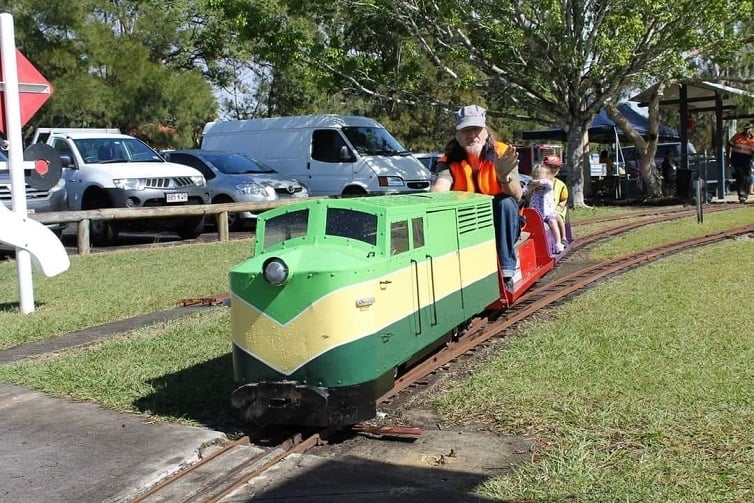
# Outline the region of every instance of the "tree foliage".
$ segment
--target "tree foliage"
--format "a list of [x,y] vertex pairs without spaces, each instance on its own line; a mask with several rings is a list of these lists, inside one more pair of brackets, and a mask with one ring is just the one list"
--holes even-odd
[[586,130],[595,114],[608,102],[615,102],[644,86],[692,74],[694,60],[705,54],[715,54],[722,58],[737,46],[729,28],[741,14],[742,4],[723,0],[700,3],[686,1],[626,0],[599,2],[590,0],[534,1],[515,0],[508,2],[481,0],[472,3],[454,0],[427,2],[400,0],[371,0],[368,7],[378,12],[392,12],[412,38],[424,41],[423,48],[427,56],[463,87],[476,89],[482,99],[502,112],[511,110],[526,113],[533,119],[557,124],[567,135],[570,168],[568,174],[575,205],[583,204],[583,183],[590,178],[583,173],[586,169]]
[[[158,147],[191,146],[204,124],[216,116],[216,100],[202,70],[208,68],[207,59],[216,57],[215,49],[204,36],[204,27],[210,25],[211,16],[197,16],[203,4],[190,0],[172,2],[108,0],[83,0],[60,3],[35,0],[18,0],[2,6],[14,16],[17,45],[53,85],[55,91],[51,99],[32,120],[30,129],[38,125],[65,127],[115,127],[144,136]],[[152,137],[150,132],[164,131],[161,135]]]
[[[615,103],[648,86],[701,75],[723,75],[733,61],[745,68],[745,59],[737,55],[746,35],[752,4],[718,0],[704,2],[641,0],[525,0],[498,1],[434,0],[177,0],[167,3],[154,0],[73,0],[64,4],[37,0],[0,1],[1,6],[15,14],[18,45],[54,84],[57,93],[34,120],[37,124],[75,126],[118,126],[125,130],[165,131],[164,125],[177,131],[176,147],[190,144],[206,121],[217,117],[217,103],[211,86],[224,90],[220,102],[225,116],[240,118],[313,113],[357,113],[377,118],[414,150],[439,150],[452,133],[452,109],[475,102],[489,109],[490,124],[500,137],[509,140],[523,126],[556,124],[566,132],[570,187],[577,207],[588,189],[586,128],[600,108]],[[655,148],[650,137],[645,151]]]
[[[706,2],[631,0],[600,2],[592,0],[513,0],[509,2],[452,0],[359,0],[307,1],[215,0],[218,8],[237,21],[239,33],[253,44],[255,54],[269,65],[273,83],[286,79],[281,91],[300,93],[312,107],[297,108],[280,99],[265,111],[270,114],[291,113],[297,110],[339,111],[337,104],[318,101],[292,82],[311,81],[347,106],[362,105],[362,112],[379,118],[401,134],[414,138],[424,128],[436,146],[450,133],[450,110],[473,101],[489,108],[494,130],[509,139],[513,127],[523,123],[558,124],[568,137],[568,174],[575,205],[583,204],[584,189],[588,190],[586,129],[595,115],[607,103],[616,103],[645,86],[699,74],[699,60],[729,61],[738,46],[739,32],[730,28],[751,10],[751,6],[724,0]],[[657,180],[647,180],[651,189]]]

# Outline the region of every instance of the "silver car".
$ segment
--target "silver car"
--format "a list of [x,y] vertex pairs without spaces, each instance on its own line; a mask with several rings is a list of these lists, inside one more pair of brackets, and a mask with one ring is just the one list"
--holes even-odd
[[431,180],[433,184],[436,178],[436,174],[437,162],[442,155],[442,153],[438,152],[432,153],[416,153],[412,155],[419,160],[431,173]]
[[[190,166],[200,171],[205,176],[212,204],[237,202],[260,202],[275,201],[280,199],[309,197],[307,188],[297,180],[280,174],[262,162],[239,153],[193,149],[185,150],[166,151],[161,154],[169,161]],[[239,230],[245,220],[256,219],[256,215],[250,212],[228,214],[229,229]]]

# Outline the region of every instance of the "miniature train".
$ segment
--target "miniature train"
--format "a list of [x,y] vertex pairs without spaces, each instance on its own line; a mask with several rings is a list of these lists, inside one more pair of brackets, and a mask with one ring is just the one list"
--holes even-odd
[[262,213],[257,223],[255,255],[230,270],[232,345],[234,377],[239,386],[232,394],[232,402],[245,420],[255,424],[279,424],[322,427],[350,425],[376,416],[376,399],[390,389],[398,372],[407,363],[447,342],[452,333],[482,311],[505,309],[554,266],[548,232],[536,210],[523,208],[526,222],[517,249],[522,275],[513,292],[505,289],[497,259],[491,197],[462,191],[393,196],[306,200]]

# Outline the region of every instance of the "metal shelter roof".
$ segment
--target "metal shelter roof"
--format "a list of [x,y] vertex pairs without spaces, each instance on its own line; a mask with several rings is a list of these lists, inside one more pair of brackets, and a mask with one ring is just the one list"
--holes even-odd
[[[740,99],[744,97],[754,97],[751,93],[743,90],[708,81],[687,80],[668,86],[664,89],[660,102],[660,106],[676,106],[682,103],[682,91],[685,86],[686,102],[689,110],[693,112],[711,112],[716,110],[715,102],[719,98],[723,110],[735,110]],[[642,106],[646,106],[656,85],[630,98],[631,101],[636,101]]]
[[[724,121],[739,118],[753,116],[748,112],[744,112],[738,108],[743,97],[754,98],[754,95],[746,91],[715,82],[705,80],[687,79],[667,86],[663,90],[659,105],[665,107],[677,107],[680,118],[681,150],[681,168],[689,171],[689,164],[687,148],[688,140],[688,118],[691,113],[715,112],[715,157],[718,168],[717,195],[720,198],[724,197],[725,177],[726,168],[725,147],[727,140],[724,129]],[[630,98],[633,101],[637,101],[641,104],[647,104],[656,85]]]

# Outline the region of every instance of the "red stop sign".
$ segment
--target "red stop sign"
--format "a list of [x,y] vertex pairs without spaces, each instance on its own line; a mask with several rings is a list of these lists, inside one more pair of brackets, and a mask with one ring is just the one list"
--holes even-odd
[[[21,128],[25,125],[52,95],[53,89],[51,85],[17,48],[16,51],[16,58],[19,88],[20,113],[21,117]],[[6,133],[5,114],[5,100],[3,95],[0,105],[2,112],[0,115],[0,132]],[[2,67],[0,64],[0,81],[4,81],[2,73]]]

